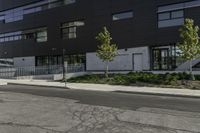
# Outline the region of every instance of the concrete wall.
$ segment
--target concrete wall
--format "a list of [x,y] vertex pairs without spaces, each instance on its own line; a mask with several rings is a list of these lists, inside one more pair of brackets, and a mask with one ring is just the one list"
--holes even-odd
[[[139,47],[137,48],[132,48],[125,50],[127,49],[124,49],[118,50],[118,55],[113,61],[109,63],[109,70],[118,71],[130,71],[134,70],[133,61],[133,54],[142,54],[142,70],[150,70],[150,57],[149,48],[147,47]],[[90,71],[100,71],[105,70],[105,63],[100,60],[96,55],[96,53],[87,53],[86,56],[87,66],[87,70]]]
[[17,67],[22,67],[31,66],[35,66],[35,57],[18,57],[13,59],[14,63],[14,66]]

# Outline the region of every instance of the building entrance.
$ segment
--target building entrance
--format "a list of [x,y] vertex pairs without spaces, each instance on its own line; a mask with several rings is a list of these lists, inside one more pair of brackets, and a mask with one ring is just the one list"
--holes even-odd
[[152,55],[153,64],[152,62],[153,70],[168,70],[170,65],[169,62],[169,49],[165,48],[161,49],[154,49],[152,50],[153,56]]

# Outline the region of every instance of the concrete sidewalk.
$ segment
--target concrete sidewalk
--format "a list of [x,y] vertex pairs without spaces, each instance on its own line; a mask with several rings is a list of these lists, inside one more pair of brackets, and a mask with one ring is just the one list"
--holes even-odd
[[112,85],[98,84],[72,83],[64,83],[51,81],[39,80],[5,80],[1,79],[0,82],[3,83],[13,84],[24,85],[40,86],[51,87],[55,87],[72,89],[83,90],[98,91],[117,92],[137,93],[146,94],[161,95],[180,96],[189,97],[193,97],[200,98],[200,90],[181,89],[167,88],[163,88],[147,87],[143,87],[125,86],[118,86]]

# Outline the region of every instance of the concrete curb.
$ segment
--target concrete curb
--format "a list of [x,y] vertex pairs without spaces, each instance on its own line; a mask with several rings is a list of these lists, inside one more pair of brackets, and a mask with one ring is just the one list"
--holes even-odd
[[[180,94],[176,94],[168,92],[152,92],[146,91],[146,92],[143,90],[140,91],[139,88],[137,91],[131,90],[132,91],[123,90],[123,88],[121,89],[114,89],[110,88],[106,89],[89,89],[92,87],[88,88],[79,86],[81,87],[73,87],[73,85],[67,85],[66,88],[63,84],[63,86],[53,85],[35,84],[21,83],[16,83],[8,82],[8,84],[13,85],[19,85],[32,86],[45,87],[58,88],[63,89],[80,90],[91,91],[112,92],[120,93],[135,94],[147,95],[164,96],[176,97],[193,98],[200,98],[200,95]],[[199,92],[200,94],[200,89]],[[113,87],[115,87],[114,85]],[[120,87],[119,85],[118,87]],[[180,90],[181,92],[181,89]]]
[[156,92],[157,93],[149,92],[144,92],[140,91],[142,92],[134,91],[129,91],[115,90],[106,91],[102,90],[104,91],[100,90],[96,90],[84,89],[76,88],[68,87],[69,89],[74,90],[81,90],[90,91],[94,91],[109,92],[121,93],[128,94],[133,94],[146,95],[161,96],[178,97],[176,98],[180,97],[178,98],[198,98],[199,100],[200,96],[192,95],[177,94],[171,94]]
[[63,86],[56,86],[50,85],[52,86],[46,85],[42,85],[32,84],[18,83],[9,83],[6,85],[18,85],[31,86],[44,87],[58,88],[63,89],[70,89],[70,88]]
[[0,86],[4,86],[8,84],[7,82],[0,82]]
[[143,92],[137,92],[123,91],[115,91],[113,92],[120,93],[135,94],[146,95],[161,96],[175,97],[180,98],[194,98],[199,99],[200,97],[200,96],[187,95],[177,94],[172,94],[158,93]]
[[[64,83],[55,82],[38,82],[34,81],[34,82],[27,81],[21,82],[11,81],[7,81],[7,83],[5,84],[4,85],[10,84],[13,85],[21,85],[32,86],[47,87],[65,89],[77,90],[94,91],[112,92],[121,93],[134,94],[149,95],[162,96],[179,97],[196,98],[200,98],[200,90],[192,90],[186,89],[184,90],[179,89],[161,88],[155,88],[141,87],[141,89],[139,88],[133,87],[127,86],[129,87],[123,86],[117,86],[107,85],[89,84],[85,84],[67,83],[66,87]],[[55,83],[55,85],[53,84]],[[180,90],[180,92],[178,91]]]

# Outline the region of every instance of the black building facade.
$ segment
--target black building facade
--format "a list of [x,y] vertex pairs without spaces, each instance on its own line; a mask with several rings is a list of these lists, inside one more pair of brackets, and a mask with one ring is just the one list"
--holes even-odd
[[[183,23],[185,18],[194,18],[195,24],[200,25],[200,19],[199,15],[200,11],[200,0],[117,0],[0,0],[0,58],[14,58],[15,64],[32,65],[50,65],[61,64],[63,55],[65,55],[65,59],[71,64],[76,63],[83,63],[87,62],[89,64],[88,69],[95,70],[95,68],[100,70],[102,68],[97,68],[94,66],[99,64],[97,63],[92,65],[89,61],[93,62],[90,54],[87,58],[87,53],[95,52],[98,44],[95,39],[96,34],[101,31],[103,26],[106,26],[112,34],[113,40],[117,44],[119,49],[126,51],[130,49],[145,47],[147,48],[149,61],[142,62],[142,66],[147,66],[141,70],[173,70],[179,66],[176,55],[176,48],[175,44],[179,41],[179,34],[178,30]],[[131,70],[139,66],[134,66],[135,63],[132,58],[132,66],[126,67]],[[131,58],[136,52],[131,52]],[[139,61],[144,59],[143,56]]]

